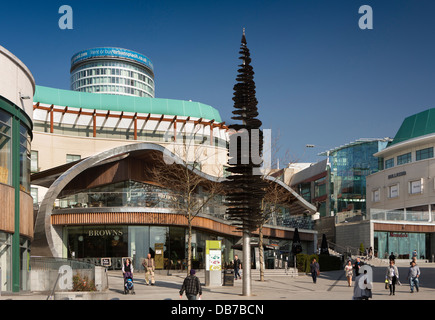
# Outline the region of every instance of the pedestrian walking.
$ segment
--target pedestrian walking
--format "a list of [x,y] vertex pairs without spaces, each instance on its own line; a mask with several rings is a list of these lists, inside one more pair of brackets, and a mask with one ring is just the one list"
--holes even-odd
[[199,295],[199,299],[201,299],[202,295],[202,289],[201,284],[199,278],[195,275],[196,273],[194,269],[190,269],[190,275],[185,278],[182,286],[179,293],[180,294],[180,298],[182,298],[183,292],[185,292],[188,299],[189,300],[196,300],[197,298],[198,293]]
[[235,255],[235,257],[233,261],[234,271],[235,280],[237,280],[237,276],[240,280],[241,278],[239,271],[241,268],[241,262],[237,255]]
[[369,249],[369,259],[370,261],[373,257],[373,249],[371,246]]
[[386,275],[385,277],[388,282],[390,291],[390,295],[395,295],[395,286],[399,279],[399,272],[394,260],[390,260],[389,265],[386,270]]
[[407,279],[409,280],[411,293],[415,292],[414,291],[414,284],[417,292],[419,291],[419,282],[420,270],[415,261],[412,261],[411,263],[411,267],[409,268],[408,273]]
[[145,281],[146,285],[149,285],[150,283],[150,276],[151,278],[151,285],[155,285],[155,272],[154,274],[155,268],[155,262],[150,253],[148,253],[147,258],[143,260],[142,265],[144,267],[145,273]]
[[355,271],[355,277],[359,276],[360,274],[360,269],[363,264],[363,262],[361,261],[359,257],[357,257],[355,262],[353,266]]
[[396,258],[393,252],[392,251],[389,257],[390,262],[391,260],[395,260]]
[[350,260],[349,260],[344,269],[345,275],[347,279],[348,285],[349,288],[350,286],[351,288],[352,284],[353,268]]
[[313,281],[313,283],[316,283],[318,277],[320,273],[320,268],[319,263],[315,260],[317,259],[313,258],[312,263],[310,265],[310,270]]

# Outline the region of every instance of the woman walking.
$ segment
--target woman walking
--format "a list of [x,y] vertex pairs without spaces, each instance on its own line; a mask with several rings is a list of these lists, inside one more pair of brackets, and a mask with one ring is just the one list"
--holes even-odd
[[394,260],[390,260],[389,266],[387,267],[386,272],[386,280],[388,280],[389,287],[390,291],[390,295],[395,295],[395,286],[399,278],[399,272]]
[[352,283],[353,269],[350,259],[344,269],[345,275],[347,279],[348,285],[348,287],[351,287]]

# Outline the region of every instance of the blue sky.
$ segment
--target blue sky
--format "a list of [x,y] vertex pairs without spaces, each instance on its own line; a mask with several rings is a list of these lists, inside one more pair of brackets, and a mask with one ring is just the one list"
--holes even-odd
[[[362,138],[393,137],[405,117],[435,106],[435,36],[435,2],[431,0],[408,1],[398,0],[371,1],[367,0],[207,1],[164,1],[65,0],[61,1],[24,1],[3,3],[0,15],[0,44],[16,55],[29,67],[38,85],[69,89],[70,56],[81,50],[101,46],[117,46],[141,52],[151,59],[155,67],[156,97],[192,100],[208,104],[218,109],[224,121],[231,124],[233,87],[237,73],[241,34],[244,26],[255,72],[259,113],[265,129],[270,129],[278,139],[282,160],[305,162],[322,160],[316,153]],[[59,6],[69,4],[73,10],[73,30],[61,30],[58,26]],[[363,5],[370,5],[373,10],[373,30],[360,30],[358,8]],[[315,144],[317,148],[307,149],[305,144]]]

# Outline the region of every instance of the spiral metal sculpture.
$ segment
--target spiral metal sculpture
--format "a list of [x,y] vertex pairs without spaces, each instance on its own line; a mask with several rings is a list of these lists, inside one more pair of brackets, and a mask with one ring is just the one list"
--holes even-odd
[[[229,162],[230,166],[227,170],[230,174],[224,183],[226,191],[226,196],[227,214],[234,225],[240,230],[251,232],[257,229],[261,223],[261,202],[265,194],[266,184],[257,170],[261,167],[261,162],[253,161],[253,156],[256,152],[261,159],[263,148],[263,135],[260,129],[262,122],[256,118],[258,114],[256,94],[256,88],[254,80],[254,73],[244,31],[239,52],[242,63],[239,67],[236,79],[237,82],[234,86],[234,91],[233,102],[234,100],[233,120],[241,121],[241,123],[229,125],[229,129],[234,133],[230,135],[230,148],[235,142],[237,145],[237,151],[235,155],[229,152]],[[238,143],[239,139],[235,133],[245,131],[250,138],[248,144]]]

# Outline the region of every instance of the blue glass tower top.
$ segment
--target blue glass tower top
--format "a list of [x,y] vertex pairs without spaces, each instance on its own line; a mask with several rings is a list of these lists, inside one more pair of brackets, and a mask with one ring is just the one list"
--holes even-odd
[[130,50],[122,48],[112,47],[98,47],[80,51],[73,55],[71,59],[71,70],[73,70],[77,65],[86,60],[93,59],[111,58],[122,59],[128,60],[139,64],[153,71],[153,65],[150,59],[144,55],[140,53]]

